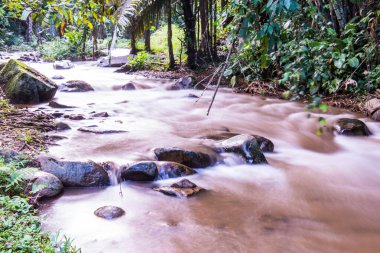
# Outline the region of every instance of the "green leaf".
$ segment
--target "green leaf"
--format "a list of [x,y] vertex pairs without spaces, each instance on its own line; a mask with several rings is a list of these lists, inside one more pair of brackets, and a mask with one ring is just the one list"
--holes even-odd
[[232,86],[233,88],[236,84],[236,76],[233,76],[230,81],[231,88]]
[[348,64],[353,68],[357,68],[359,65],[359,59],[355,57],[354,57],[350,59],[349,58]]
[[319,108],[322,112],[326,113],[328,109],[328,105],[326,104],[321,104],[320,103]]

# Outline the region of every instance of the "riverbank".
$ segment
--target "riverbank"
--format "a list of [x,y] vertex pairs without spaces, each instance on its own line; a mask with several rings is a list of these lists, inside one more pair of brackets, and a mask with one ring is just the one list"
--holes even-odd
[[[372,98],[380,98],[380,88],[375,92],[363,95],[344,93],[327,96],[321,98],[321,102],[329,106],[347,110],[366,116],[368,112],[365,106],[365,103]],[[245,84],[244,80],[238,79],[237,83],[234,88],[234,91],[240,93],[247,93],[251,95],[257,95],[272,98],[287,100],[284,97],[285,88],[280,86],[276,82],[260,81],[255,81],[249,84]],[[194,71],[183,67],[179,67],[172,71],[142,71],[130,72],[132,73],[141,75],[150,78],[155,78],[178,79],[185,76],[194,76],[200,84],[206,85],[210,79],[216,68],[211,67],[201,70]],[[220,84],[225,87],[230,87],[230,82],[225,77]],[[307,105],[310,101],[301,98],[299,101]],[[217,81],[216,77],[209,85],[216,85]]]

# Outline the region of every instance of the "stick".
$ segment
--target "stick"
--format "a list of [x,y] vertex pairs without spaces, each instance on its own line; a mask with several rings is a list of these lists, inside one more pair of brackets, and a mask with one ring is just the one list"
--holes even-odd
[[236,38],[235,38],[232,43],[230,48],[225,62],[218,80],[216,89],[213,96],[207,112],[207,116],[209,116],[210,111],[212,107],[214,101],[217,93],[220,86],[221,80],[223,76],[223,72],[224,73],[226,68],[229,64],[231,54],[233,50],[235,42],[236,42]]

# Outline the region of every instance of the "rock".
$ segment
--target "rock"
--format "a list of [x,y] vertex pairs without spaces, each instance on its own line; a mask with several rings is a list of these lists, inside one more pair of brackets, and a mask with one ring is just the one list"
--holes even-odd
[[174,162],[160,162],[155,164],[159,165],[158,166],[158,171],[157,178],[158,180],[165,179],[181,177],[195,174],[197,172],[196,171],[187,166]]
[[59,80],[65,79],[64,78],[64,76],[60,75],[56,75],[52,76],[52,79]]
[[260,148],[260,145],[254,136],[249,135],[241,134],[243,135],[238,135],[223,141],[220,143],[221,149],[225,152],[231,153],[235,153],[241,155],[245,159],[247,163],[252,164],[256,164],[267,163],[266,159]]
[[65,87],[60,91],[65,92],[83,92],[94,91],[93,87],[91,85],[84,81],[78,80],[70,80],[72,81],[68,81],[62,85]]
[[94,211],[94,214],[99,217],[109,220],[117,218],[123,216],[125,213],[125,211],[121,208],[114,206],[103,206]]
[[215,164],[216,160],[210,154],[197,151],[183,149],[172,147],[174,148],[157,148],[153,150],[159,161],[170,161],[182,164],[187,166],[191,168],[203,168],[211,166]]
[[69,60],[64,60],[60,61],[55,61],[53,64],[54,69],[60,70],[69,69],[73,68],[74,66],[74,64]]
[[256,135],[251,135],[255,138],[259,145],[262,152],[273,152],[274,150],[274,145],[272,141],[262,136]]
[[59,112],[55,112],[50,114],[55,118],[59,118],[63,116],[65,114],[60,112]]
[[50,101],[52,102],[49,102],[48,106],[52,107],[53,108],[61,108],[59,109],[68,108],[77,108],[73,106],[69,106],[58,103],[54,101]]
[[122,180],[143,181],[154,181],[158,173],[158,168],[155,162],[139,162],[129,167],[125,167],[125,166],[121,167],[121,175],[120,175]]
[[122,90],[136,90],[136,87],[134,83],[132,82],[130,82],[126,84],[121,87]]
[[178,163],[172,162],[153,162],[147,161],[149,162],[140,162],[133,165],[129,167],[122,166],[121,171],[121,180],[142,181],[149,181],[166,179],[173,178],[181,177],[195,174],[196,171],[184,165]]
[[192,76],[185,76],[187,77],[183,77],[177,80],[175,84],[176,84],[176,86],[181,88],[184,89],[194,88],[194,87],[196,84],[196,79]]
[[44,198],[49,197],[53,197],[58,195],[62,192],[64,187],[63,186],[62,182],[54,175],[43,171],[36,171],[36,172],[32,174],[27,177],[27,186],[25,190],[25,193],[34,197],[38,199],[38,200]]
[[91,116],[96,117],[109,117],[109,114],[106,112],[98,112],[100,113],[95,113]]
[[367,136],[371,135],[371,133],[365,123],[357,119],[341,118],[343,119],[340,119],[335,123],[333,127],[336,132],[340,135],[353,136]]
[[167,195],[183,198],[192,196],[204,190],[203,188],[199,187],[195,184],[187,179],[184,179],[180,181],[171,185],[172,186],[162,186],[153,188],[153,190],[161,192]]
[[93,127],[80,127],[82,128],[78,128],[78,131],[91,133],[98,134],[112,134],[121,133],[125,133],[128,131],[122,130],[113,130],[101,129]]
[[0,149],[0,158],[5,159],[3,160],[7,163],[11,162],[16,159],[20,156],[16,151],[8,149]]
[[83,115],[79,114],[70,114],[68,118],[72,120],[84,120],[85,118]]
[[194,94],[190,94],[192,93],[189,94],[185,97],[192,98],[198,99],[200,97]]
[[28,66],[21,62],[12,59],[8,61],[8,62],[0,72],[0,86],[6,95],[12,103],[21,104],[34,104],[42,102],[48,101],[54,97],[58,88],[58,86],[51,80],[34,69]]
[[107,172],[104,168],[97,164],[91,161],[87,162],[60,161],[55,160],[54,158],[48,157],[39,157],[37,160],[40,166],[42,171],[50,173],[54,175],[60,179],[64,186],[83,187],[106,186],[110,184],[110,180]]
[[2,69],[6,66],[7,62],[0,62],[0,73]]
[[376,98],[373,98],[365,103],[365,107],[367,111],[368,116],[372,119],[376,121],[380,121],[380,99]]
[[[98,66],[103,67],[121,67],[129,62],[129,57],[132,57],[132,55],[128,55],[130,54],[126,55],[112,56],[111,57],[107,56],[108,57],[102,57],[99,61]],[[115,71],[124,72],[121,70],[117,70]]]
[[59,123],[56,123],[56,131],[62,131],[71,129],[69,125],[65,123],[61,122],[57,122]]

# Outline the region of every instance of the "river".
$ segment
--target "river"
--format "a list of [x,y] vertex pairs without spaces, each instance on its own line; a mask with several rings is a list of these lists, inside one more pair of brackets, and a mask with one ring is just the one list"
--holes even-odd
[[[265,136],[274,142],[276,152],[265,154],[270,165],[247,165],[238,157],[224,155],[224,162],[210,168],[198,169],[198,173],[187,178],[208,191],[188,199],[173,198],[151,190],[153,185],[167,185],[179,179],[164,180],[151,183],[136,183],[128,182],[104,188],[66,188],[63,195],[58,198],[44,202],[41,211],[44,229],[61,232],[74,240],[74,244],[85,252],[176,252],[235,252],[274,253],[278,252],[301,253],[319,252],[330,253],[378,253],[380,248],[380,124],[362,117],[373,134],[369,137],[356,137],[336,136],[326,128],[322,136],[315,135],[319,126],[318,117],[324,116],[330,125],[341,117],[357,118],[361,117],[346,111],[331,108],[327,114],[310,113],[299,103],[235,93],[228,89],[220,89],[210,115],[206,116],[207,108],[211,100],[212,90],[206,91],[199,101],[188,94],[201,95],[201,90],[166,90],[172,81],[150,79],[113,72],[115,68],[98,68],[91,62],[77,63],[74,69],[58,71],[53,69],[52,64],[31,64],[38,70],[50,77],[58,73],[66,78],[61,81],[78,79],[89,82],[96,92],[74,93],[58,92],[55,99],[58,103],[78,107],[73,109],[50,109],[45,105],[38,105],[46,112],[60,111],[83,114],[86,119],[77,121],[62,118],[72,129],[64,132],[54,133],[67,138],[50,147],[50,154],[60,159],[85,161],[90,159],[99,162],[111,161],[119,165],[129,164],[137,161],[154,159],[153,149],[157,147],[178,146],[211,145],[214,141],[203,136],[227,131]],[[116,205],[126,210],[126,215],[110,221],[96,217],[92,212],[103,205]],[[125,130],[125,133],[99,135],[77,131],[78,128],[96,125],[103,129]],[[138,89],[129,91],[114,89],[130,81],[135,82]],[[109,113],[109,118],[90,118],[93,111]]]

